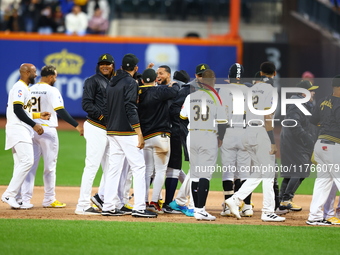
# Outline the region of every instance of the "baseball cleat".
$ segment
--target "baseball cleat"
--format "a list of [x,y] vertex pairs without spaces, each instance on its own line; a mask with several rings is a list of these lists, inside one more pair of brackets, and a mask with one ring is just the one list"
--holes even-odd
[[241,209],[240,215],[243,217],[251,217],[253,216],[253,212],[252,208],[253,208],[251,204],[248,205],[246,204],[245,203]]
[[97,192],[94,196],[92,196],[90,200],[101,210],[102,210],[103,206],[103,202],[100,198]]
[[48,205],[43,205],[44,208],[62,208],[66,207],[66,204],[64,203],[59,202],[61,201],[55,200],[54,202]]
[[164,204],[162,209],[165,213],[174,214],[181,214],[181,211],[174,210],[170,205]]
[[194,209],[187,209],[187,212],[186,210],[184,214],[189,217],[194,217]]
[[159,214],[164,214],[164,212],[159,205],[158,202],[150,202],[148,209],[149,211]]
[[332,218],[329,218],[326,220],[330,222],[334,225],[340,225],[340,219],[335,217],[330,217]]
[[118,209],[112,209],[114,210],[103,211],[102,210],[101,215],[106,216],[121,216],[125,214],[124,212]]
[[19,203],[20,207],[19,209],[30,209],[34,207],[34,205],[30,203],[26,202],[21,202]]
[[119,210],[122,212],[126,215],[130,215],[132,212],[132,208],[128,208],[130,207],[126,204]]
[[325,226],[329,226],[333,224],[331,222],[324,219],[325,220],[321,220],[315,221],[308,220],[305,222],[309,225]]
[[226,217],[232,217],[235,216],[231,213],[229,207],[225,204],[227,203],[222,203],[222,212],[220,214],[221,216]]
[[285,218],[279,216],[274,213],[267,213],[263,212],[261,216],[261,220],[265,222],[281,222],[285,221]]
[[75,214],[80,215],[101,215],[99,211],[92,207],[89,207],[89,208],[85,210],[86,209],[79,210],[75,210]]
[[2,197],[1,200],[5,203],[6,203],[11,206],[11,207],[16,209],[20,208],[20,206],[17,202],[15,198],[11,197]]
[[233,197],[231,197],[226,200],[225,201],[226,204],[229,208],[231,213],[235,215],[237,219],[240,219],[241,217],[239,211],[239,206],[240,202],[239,199],[236,198],[232,196]]
[[283,215],[289,213],[289,211],[290,210],[286,209],[281,210],[280,207],[276,209],[275,213],[278,215]]
[[278,208],[283,209],[287,209],[293,211],[301,211],[302,209],[302,207],[295,204],[293,201],[289,200],[287,201],[283,201],[280,203],[280,207]]
[[196,220],[202,220],[213,221],[217,219],[215,218],[217,217],[213,216],[207,212],[203,209],[195,209],[194,216]]
[[152,212],[147,210],[132,210],[132,214],[130,214],[134,217],[138,217],[151,218],[155,218],[157,217],[157,213]]
[[174,199],[173,201],[169,203],[169,207],[174,210],[178,212],[180,212],[185,213],[188,209],[188,207],[186,206],[182,206],[178,205],[176,201]]

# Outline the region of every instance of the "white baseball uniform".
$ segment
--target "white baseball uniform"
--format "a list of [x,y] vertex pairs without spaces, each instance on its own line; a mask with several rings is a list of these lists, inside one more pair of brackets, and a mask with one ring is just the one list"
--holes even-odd
[[245,136],[246,131],[246,127],[244,124],[245,118],[245,114],[239,115],[233,114],[233,102],[232,93],[230,89],[237,90],[241,90],[244,97],[246,98],[248,89],[247,85],[241,84],[231,83],[233,84],[221,85],[220,91],[219,89],[219,94],[224,105],[227,110],[227,116],[229,116],[229,123],[230,127],[226,131],[223,142],[222,146],[220,148],[222,165],[224,166],[224,170],[222,173],[222,181],[234,181],[234,179],[240,179],[243,181],[249,177],[249,172],[243,171],[239,171],[243,168],[249,166],[251,161],[250,156],[244,146],[242,141]]
[[35,133],[33,139],[34,159],[34,163],[21,187],[21,195],[24,202],[29,203],[33,195],[34,184],[36,172],[40,161],[40,157],[42,157],[44,162],[44,173],[43,177],[44,183],[44,193],[43,206],[48,206],[55,201],[56,167],[59,145],[58,135],[56,128],[58,125],[58,119],[55,111],[64,108],[64,104],[63,99],[58,89],[46,83],[40,82],[30,87],[32,107],[32,112],[51,112],[50,120],[37,119],[36,122],[42,125],[44,132],[41,136]]
[[188,118],[189,120],[188,128],[189,132],[187,139],[187,144],[189,153],[190,165],[190,171],[191,179],[195,179],[196,181],[200,178],[205,178],[210,180],[216,163],[218,149],[217,134],[217,120],[227,119],[224,108],[219,104],[221,103],[215,101],[213,97],[204,90],[199,90],[187,96],[181,109],[180,116],[183,119]]
[[[263,204],[262,211],[266,213],[273,213],[275,210],[275,205],[273,185],[275,176],[275,171],[265,171],[270,168],[274,169],[275,163],[275,156],[269,154],[271,147],[271,143],[265,128],[262,126],[264,122],[264,116],[254,114],[246,107],[246,123],[250,122],[254,125],[260,125],[258,126],[247,126],[243,143],[244,146],[251,156],[251,166],[254,168],[249,178],[245,181],[241,187],[233,196],[243,201],[260,183],[262,180],[263,194]],[[265,110],[271,108],[273,95],[273,88],[270,84],[261,82],[248,89],[248,93],[252,93],[253,107],[259,110]],[[247,96],[246,101],[249,100]]]
[[7,121],[6,128],[6,135],[5,150],[12,149],[14,161],[14,169],[12,178],[6,190],[2,196],[3,198],[7,197],[16,198],[20,191],[20,188],[25,178],[33,164],[33,153],[32,138],[34,134],[32,127],[21,121],[14,112],[13,104],[22,104],[27,115],[31,118],[31,99],[28,85],[24,81],[20,80],[14,84],[14,85],[9,92],[6,114]]

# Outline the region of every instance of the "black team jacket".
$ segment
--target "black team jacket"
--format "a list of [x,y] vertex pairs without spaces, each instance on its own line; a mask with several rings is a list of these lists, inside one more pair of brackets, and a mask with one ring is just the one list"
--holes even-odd
[[138,111],[140,119],[142,132],[145,139],[149,139],[158,135],[163,134],[170,136],[171,129],[171,125],[169,113],[168,100],[175,98],[179,90],[179,86],[176,82],[171,87],[163,85],[157,86],[147,87],[141,86],[139,92],[139,96]]
[[134,129],[140,127],[139,119],[137,109],[138,85],[131,75],[125,71],[117,73],[117,76],[113,77],[106,89],[107,95],[107,109],[108,113],[107,124],[107,135],[136,135]]
[[97,66],[96,74],[93,75],[85,80],[83,90],[82,103],[82,107],[85,112],[87,112],[87,118],[89,123],[103,129],[106,129],[107,108],[106,103],[106,89],[109,83],[109,79],[102,74],[101,74]]

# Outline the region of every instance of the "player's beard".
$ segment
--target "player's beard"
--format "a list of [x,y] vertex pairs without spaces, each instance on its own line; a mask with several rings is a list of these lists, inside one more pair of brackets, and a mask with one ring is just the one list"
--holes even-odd
[[35,77],[31,77],[33,76],[29,77],[29,84],[34,84],[35,82]]

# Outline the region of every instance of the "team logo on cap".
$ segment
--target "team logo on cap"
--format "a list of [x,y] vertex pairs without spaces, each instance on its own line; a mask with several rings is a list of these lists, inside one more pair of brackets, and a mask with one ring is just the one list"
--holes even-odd
[[236,79],[239,80],[241,79],[241,65],[238,63],[236,63],[237,70],[236,71]]
[[107,56],[105,55],[104,55],[101,60],[107,60]]
[[202,65],[200,69],[201,70],[205,70],[206,69],[205,65]]

